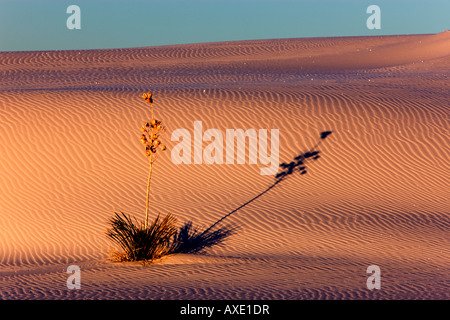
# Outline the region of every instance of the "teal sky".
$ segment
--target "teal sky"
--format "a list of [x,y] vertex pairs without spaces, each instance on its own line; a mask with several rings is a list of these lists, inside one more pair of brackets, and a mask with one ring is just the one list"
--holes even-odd
[[[450,29],[450,0],[444,0],[246,0],[71,0],[0,0],[0,51],[56,50],[141,47],[191,43],[242,40],[282,38],[374,35],[413,34],[436,33]],[[78,5],[81,10],[81,30],[69,30],[65,24],[70,15],[65,12],[69,5]],[[366,26],[366,21],[369,16],[366,12],[368,5],[378,5],[381,10],[381,29],[369,30]]]

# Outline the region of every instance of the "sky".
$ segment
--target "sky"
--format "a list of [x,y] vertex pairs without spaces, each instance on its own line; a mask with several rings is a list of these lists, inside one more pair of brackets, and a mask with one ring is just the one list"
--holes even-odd
[[[0,0],[0,51],[61,50],[84,49],[123,48],[226,41],[310,37],[355,36],[436,33],[450,29],[450,0],[266,0]],[[367,8],[372,5],[377,5],[380,10],[380,29],[369,29],[366,22],[374,12],[367,13]],[[79,19],[73,20],[74,11],[67,12],[67,8],[72,5],[77,5],[80,11]],[[69,29],[67,23],[69,19],[71,26],[78,22],[80,28]]]

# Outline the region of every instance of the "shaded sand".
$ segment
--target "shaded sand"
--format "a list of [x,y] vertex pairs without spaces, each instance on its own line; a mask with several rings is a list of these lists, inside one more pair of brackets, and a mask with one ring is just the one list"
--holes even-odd
[[[450,31],[432,35],[270,40],[199,44],[135,49],[0,53],[0,139],[2,146],[0,165],[0,299],[448,299],[450,251],[449,172]],[[261,165],[175,165],[170,161],[171,131],[181,127],[193,132],[193,121],[203,120],[203,129],[280,129],[280,162],[288,161],[316,143],[319,132],[332,129],[333,133],[320,148],[323,157],[309,166],[307,175],[293,175],[227,219],[239,225],[241,230],[224,244],[199,255],[170,256],[150,266],[106,262],[110,245],[105,236],[108,219],[118,210],[144,217],[147,165],[139,139],[139,125],[151,115],[140,94],[151,90],[155,95],[155,114],[165,122],[169,132],[164,138],[169,150],[155,167],[152,184],[154,212],[173,213],[180,219],[206,227],[266,189],[275,177],[259,175]],[[382,274],[381,290],[369,291],[366,286],[366,267],[378,264]],[[73,263],[81,267],[82,290],[68,290],[66,268]]]

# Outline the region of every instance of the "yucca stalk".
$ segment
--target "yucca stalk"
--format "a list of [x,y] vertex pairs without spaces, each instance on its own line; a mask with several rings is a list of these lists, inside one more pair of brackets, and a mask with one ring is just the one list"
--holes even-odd
[[149,160],[149,172],[147,184],[147,189],[146,202],[145,221],[144,227],[147,228],[148,222],[149,205],[150,197],[150,189],[152,170],[152,155],[150,155]]
[[149,171],[147,183],[146,206],[144,225],[144,228],[147,228],[148,224],[148,220],[150,207],[150,190],[151,180],[153,165],[157,158],[156,153],[159,145],[163,151],[167,148],[159,142],[159,138],[161,134],[165,133],[165,128],[162,126],[161,121],[154,119],[153,100],[152,93],[147,93],[142,96],[151,106],[151,119],[149,122],[145,122],[141,129],[142,133],[141,137],[141,141],[146,147],[146,155],[148,159],[149,163]]

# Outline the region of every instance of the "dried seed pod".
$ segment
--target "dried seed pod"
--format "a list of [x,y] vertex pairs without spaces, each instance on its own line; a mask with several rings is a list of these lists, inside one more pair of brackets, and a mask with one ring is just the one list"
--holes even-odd
[[147,102],[151,104],[153,103],[152,94],[153,93],[144,93],[142,96]]

